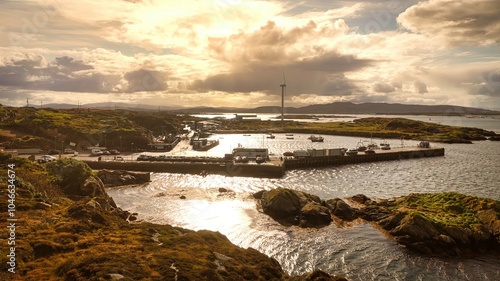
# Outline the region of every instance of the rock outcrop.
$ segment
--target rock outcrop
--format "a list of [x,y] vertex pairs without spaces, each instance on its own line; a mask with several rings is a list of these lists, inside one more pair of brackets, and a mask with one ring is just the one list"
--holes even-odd
[[319,228],[330,224],[333,220],[332,215],[348,221],[354,220],[358,217],[358,213],[341,199],[332,199],[324,202],[317,196],[294,190],[282,188],[278,188],[273,190],[256,192],[253,196],[258,199],[263,212],[267,214],[280,223],[284,225],[297,225],[301,227],[308,227]]
[[110,170],[104,169],[97,171],[97,175],[106,187],[112,187],[116,186],[129,185],[142,184],[150,181],[150,172],[136,172],[121,170]]
[[394,200],[382,200],[378,202],[371,200],[363,200],[363,206],[359,211],[363,219],[377,223],[391,235],[400,244],[405,246],[409,249],[420,253],[435,256],[469,256],[489,252],[495,252],[500,250],[500,222],[499,218],[500,208],[500,202],[494,200],[469,196],[451,192],[432,194],[413,194]]
[[277,221],[285,225],[294,225],[318,228],[328,225],[334,219],[345,221],[351,221],[360,218],[366,221],[376,223],[399,243],[411,250],[424,254],[435,256],[469,256],[489,252],[498,253],[500,249],[500,201],[463,195],[451,192],[432,194],[411,194],[405,197],[380,200],[374,200],[362,194],[353,196],[349,199],[357,208],[351,206],[341,199],[336,198],[322,201],[316,196],[301,192],[288,189],[278,188],[270,191],[260,191],[254,194],[254,198],[258,199],[263,211]]

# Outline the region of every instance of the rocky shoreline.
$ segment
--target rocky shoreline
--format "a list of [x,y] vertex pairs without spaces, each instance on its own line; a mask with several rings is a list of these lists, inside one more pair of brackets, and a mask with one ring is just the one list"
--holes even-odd
[[[347,280],[339,276],[332,276],[319,270],[299,276],[291,276],[285,273],[277,261],[251,248],[245,249],[234,245],[222,233],[204,230],[194,231],[168,225],[161,225],[143,222],[133,222],[133,214],[119,208],[105,190],[103,183],[87,165],[74,159],[67,158],[41,165],[22,158],[13,158],[9,155],[0,153],[1,175],[7,175],[7,163],[16,169],[16,233],[14,275],[6,269],[11,268],[7,254],[0,257],[0,280],[73,280],[77,281],[98,280],[309,280]],[[0,209],[7,210],[9,205],[6,199],[0,202]],[[3,243],[0,247],[2,253],[8,253],[7,243]],[[7,197],[7,187],[0,189],[0,196]],[[106,175],[124,175],[124,172],[113,172],[105,171]],[[4,231],[2,237],[7,239]],[[2,184],[8,182],[2,179]]]
[[348,198],[349,204],[338,198],[322,201],[319,197],[302,192],[288,189],[279,188],[273,190],[256,192],[254,196],[258,201],[261,210],[283,225],[297,225],[301,227],[310,227],[319,228],[328,225],[334,221],[342,223],[358,220],[375,223],[382,230],[395,240],[399,244],[415,252],[432,256],[458,256],[467,257],[487,253],[498,254],[500,249],[500,202],[495,200],[464,195],[451,192],[431,194],[412,194],[403,197],[380,200],[374,200],[362,195],[358,195]]

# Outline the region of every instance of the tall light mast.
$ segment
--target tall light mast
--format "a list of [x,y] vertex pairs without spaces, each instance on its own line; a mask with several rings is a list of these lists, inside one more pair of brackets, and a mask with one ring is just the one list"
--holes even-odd
[[286,90],[286,83],[284,73],[283,76],[283,84],[280,85],[281,89],[282,87],[282,92],[281,109],[281,122],[283,126],[284,120],[284,98]]

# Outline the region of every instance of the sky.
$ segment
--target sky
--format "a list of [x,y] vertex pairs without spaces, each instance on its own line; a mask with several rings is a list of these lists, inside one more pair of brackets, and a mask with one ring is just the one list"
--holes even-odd
[[52,103],[81,104],[103,102],[118,102],[155,105],[165,107],[253,107],[281,105],[281,84],[286,83],[285,105],[295,107],[344,101],[357,103],[375,102],[434,105],[438,104],[457,105],[500,110],[500,2],[496,0],[405,0],[337,1],[315,0],[307,1],[285,0],[260,1],[250,0],[193,0],[189,1],[167,0],[1,0],[0,8],[0,104],[23,107],[27,102],[36,107]]

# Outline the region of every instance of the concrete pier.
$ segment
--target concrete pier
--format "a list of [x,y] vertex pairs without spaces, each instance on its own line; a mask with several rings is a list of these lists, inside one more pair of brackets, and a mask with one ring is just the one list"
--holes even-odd
[[182,161],[174,162],[152,161],[84,161],[93,169],[102,169],[138,171],[146,172],[198,174],[204,176],[211,174],[217,174],[229,176],[257,177],[270,178],[281,178],[287,170],[327,166],[333,166],[371,162],[388,161],[431,157],[444,156],[444,148],[399,148],[401,149],[383,150],[378,150],[373,154],[366,154],[361,151],[358,155],[344,156],[326,156],[318,157],[286,158],[282,160],[276,159],[261,164],[251,163],[245,164],[229,161],[225,161],[221,158],[219,162],[198,162],[190,161],[188,157]]
[[444,156],[444,148],[416,148],[406,149],[381,150],[376,150],[376,154],[366,154],[360,151],[357,155],[343,156],[306,157],[302,158],[288,158],[284,160],[284,170],[324,166],[336,166],[340,165],[373,162],[398,160],[420,158],[429,157]]
[[201,163],[189,162],[166,162],[144,161],[84,161],[91,168],[95,170],[105,169],[116,170],[140,171],[147,172],[170,173],[178,173],[206,175],[211,174],[217,174],[229,176],[255,177],[272,178],[278,178],[282,177],[284,173],[283,166],[278,164],[270,163],[257,164],[253,163],[249,164],[236,164],[232,162],[209,163],[199,162]]

